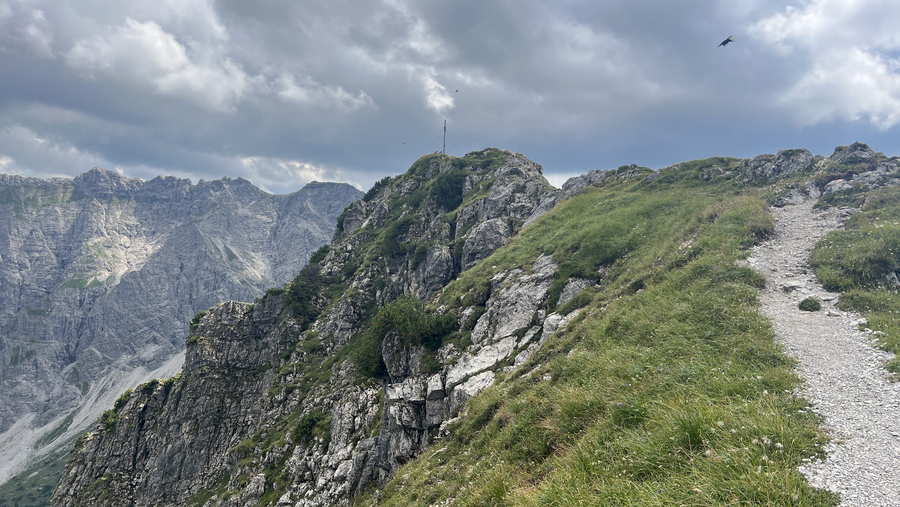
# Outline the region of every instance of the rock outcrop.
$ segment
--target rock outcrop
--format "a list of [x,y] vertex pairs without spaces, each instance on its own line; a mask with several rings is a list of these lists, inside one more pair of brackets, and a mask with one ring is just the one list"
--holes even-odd
[[[199,321],[189,337],[185,368],[177,380],[144,385],[106,418],[111,420],[80,441],[55,498],[54,505],[182,505],[188,503],[225,506],[265,503],[284,505],[341,505],[368,484],[383,484],[401,464],[417,456],[431,441],[442,438],[441,428],[467,400],[492,383],[499,368],[513,368],[566,319],[546,313],[548,294],[557,266],[548,256],[537,260],[532,272],[497,273],[487,294],[459,311],[461,337],[471,335],[468,344],[452,340],[435,349],[389,332],[377,346],[384,373],[366,381],[352,355],[366,335],[373,310],[404,296],[428,301],[458,275],[498,249],[534,214],[543,197],[556,191],[543,179],[540,166],[516,154],[489,149],[458,159],[428,155],[379,192],[346,208],[326,257],[305,270],[318,294],[271,292],[251,309],[235,302],[219,305]],[[272,463],[280,464],[279,475],[264,471]],[[553,322],[545,332],[544,320]]]

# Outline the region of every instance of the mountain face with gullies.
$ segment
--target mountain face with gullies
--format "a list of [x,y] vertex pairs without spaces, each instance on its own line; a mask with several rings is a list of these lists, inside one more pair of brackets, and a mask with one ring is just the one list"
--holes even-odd
[[[421,500],[447,506],[480,486],[479,465],[508,466],[522,479],[521,494],[528,494],[553,477],[554,464],[582,438],[591,419],[578,419],[586,409],[537,411],[540,424],[516,425],[530,402],[507,408],[536,388],[535,405],[567,397],[566,375],[548,367],[587,357],[578,345],[588,334],[583,327],[636,298],[647,297],[669,272],[713,273],[704,263],[721,242],[705,242],[704,230],[719,227],[743,249],[766,233],[765,202],[749,195],[786,180],[770,201],[775,205],[897,184],[899,163],[858,143],[822,158],[802,149],[744,160],[721,157],[679,164],[657,171],[632,165],[612,171],[592,171],[555,189],[543,178],[541,166],[516,153],[490,148],[460,157],[425,155],[400,176],[384,179],[341,213],[332,242],[316,251],[305,268],[282,288],[272,288],[253,303],[225,302],[193,316],[187,336],[184,369],[169,379],[146,382],[119,398],[77,442],[52,501],[54,506],[323,506],[380,503],[411,505]],[[506,448],[531,442],[529,432],[556,429],[566,437],[539,437],[540,451],[528,455],[532,461],[509,463],[482,455],[488,436],[506,429],[520,432],[504,436]],[[604,399],[591,415],[622,417],[624,430],[634,429],[649,408],[631,413]],[[759,366],[777,355],[775,346],[734,357]],[[624,336],[632,325],[614,314],[602,330]],[[726,272],[735,287],[756,280],[745,267]],[[510,492],[486,485],[487,496],[499,502]],[[413,470],[437,461],[433,473],[417,476]],[[646,266],[637,265],[645,248],[654,252]],[[418,477],[425,485],[403,487]],[[451,475],[466,477],[458,488]],[[694,459],[689,451],[672,459]],[[467,506],[488,502],[469,498]]]
[[270,287],[289,281],[315,250],[330,239],[338,214],[362,193],[347,184],[311,183],[291,195],[270,195],[242,179],[225,179],[194,184],[188,180],[162,176],[145,182],[97,168],[71,179],[55,178],[47,180],[0,174],[0,427],[0,480],[79,434],[128,387],[155,376],[170,376],[180,369],[189,321],[197,311],[228,300],[251,301]]

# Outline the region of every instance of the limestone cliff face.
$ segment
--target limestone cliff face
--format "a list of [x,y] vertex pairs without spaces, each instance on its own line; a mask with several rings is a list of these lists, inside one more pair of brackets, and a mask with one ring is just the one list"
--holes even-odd
[[252,301],[269,287],[283,284],[302,268],[311,253],[331,237],[337,216],[344,207],[362,194],[348,185],[312,183],[292,195],[276,196],[263,192],[244,179],[192,183],[188,180],[162,176],[145,182],[96,168],[75,178],[45,180],[0,174],[0,454],[3,458],[0,480],[34,451],[30,444],[48,432],[59,438],[84,428],[83,418],[95,419],[99,412],[89,407],[78,417],[71,411],[93,404],[107,405],[130,382],[168,362],[182,352],[188,322],[197,311],[227,300]]

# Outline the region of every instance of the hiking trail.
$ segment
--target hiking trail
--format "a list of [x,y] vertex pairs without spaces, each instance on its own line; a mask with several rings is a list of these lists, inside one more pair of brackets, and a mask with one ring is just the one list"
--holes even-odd
[[[841,227],[851,213],[845,209],[813,210],[814,199],[803,203],[772,209],[775,221],[775,234],[771,239],[756,247],[748,261],[749,265],[765,276],[768,285],[760,294],[763,313],[771,319],[778,338],[787,353],[798,361],[797,372],[804,381],[800,394],[812,404],[815,411],[821,415],[832,440],[826,447],[827,459],[805,461],[800,470],[814,487],[823,488],[841,494],[841,506],[900,506],[900,383],[890,381],[890,374],[881,365],[894,356],[875,347],[877,334],[865,328],[866,322],[859,314],[837,310],[838,294],[825,291],[808,264],[813,245],[826,234]],[[809,296],[817,297],[823,302],[820,312],[799,311],[798,303]]]

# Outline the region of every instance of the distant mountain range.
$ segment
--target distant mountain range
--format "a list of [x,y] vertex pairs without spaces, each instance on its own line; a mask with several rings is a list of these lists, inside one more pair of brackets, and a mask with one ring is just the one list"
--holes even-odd
[[152,377],[168,376],[180,370],[189,322],[196,313],[224,301],[253,301],[269,288],[281,286],[301,270],[313,252],[332,238],[339,213],[363,194],[348,184],[311,183],[291,195],[270,195],[241,178],[192,183],[185,179],[161,176],[146,182],[96,168],[72,179],[56,178],[47,180],[0,174],[0,484],[35,457],[51,452],[84,430],[122,391]]

